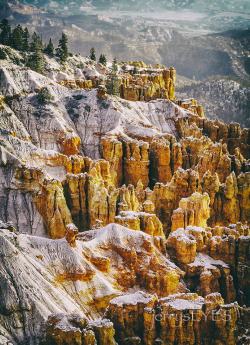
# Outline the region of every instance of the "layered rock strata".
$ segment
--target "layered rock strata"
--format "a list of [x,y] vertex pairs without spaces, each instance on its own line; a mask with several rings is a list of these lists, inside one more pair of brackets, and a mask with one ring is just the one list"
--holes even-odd
[[[180,294],[164,298],[158,300],[156,296],[143,293],[144,292],[138,292],[133,294],[122,296],[111,300],[107,313],[117,331],[115,338],[119,340],[120,344],[142,344],[146,345],[159,344],[182,344],[185,342],[189,344],[209,344],[212,342],[223,344],[235,344],[236,340],[234,329],[237,327],[238,315],[238,307],[237,303],[225,304],[220,294],[212,294],[208,295],[204,298],[200,297],[196,294]],[[213,328],[213,333],[208,330]]]
[[[241,129],[237,123],[226,124],[206,119],[200,106],[192,99],[181,102],[174,100],[175,70],[157,67],[153,68],[138,63],[138,74],[134,74],[134,63],[120,66],[121,93],[125,99],[107,96],[104,84],[99,85],[100,74],[105,80],[109,72],[106,68],[82,61],[80,71],[74,67],[74,57],[65,66],[65,73],[56,65],[44,76],[5,61],[1,72],[0,91],[3,95],[0,107],[0,249],[0,342],[19,344],[136,344],[218,344],[247,345],[246,333],[249,297],[249,228],[250,210],[249,129]],[[45,86],[49,91],[51,100],[41,104],[39,94]],[[82,87],[92,89],[85,92]]]

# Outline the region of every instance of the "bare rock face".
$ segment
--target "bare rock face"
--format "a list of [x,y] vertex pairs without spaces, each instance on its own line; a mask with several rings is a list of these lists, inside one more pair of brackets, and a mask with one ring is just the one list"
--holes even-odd
[[149,147],[147,143],[142,143],[133,141],[126,143],[126,157],[124,161],[124,176],[126,184],[130,184],[137,185],[140,179],[145,188],[149,185],[149,170],[148,168],[149,164],[148,149]]
[[[237,323],[238,315],[238,307],[237,303],[225,305],[223,300],[219,294],[211,294],[204,298],[200,297],[196,294],[180,294],[164,298],[158,300],[156,296],[146,294],[142,292],[138,292],[133,294],[118,297],[110,301],[110,303],[107,314],[114,324],[114,327],[119,330],[115,337],[122,344],[155,344],[159,343],[174,344],[182,344],[184,340],[190,344],[197,344],[201,342],[208,344],[214,341],[223,344],[234,344],[236,340],[234,329]],[[211,326],[217,332],[208,332]],[[131,321],[131,315],[133,315],[134,322]]]
[[67,344],[71,344],[73,343],[78,345],[82,345],[82,336],[81,331],[86,323],[86,319],[82,318],[79,314],[53,314],[49,316],[46,329],[46,341],[51,344],[58,344],[62,343]]
[[171,157],[170,142],[164,138],[160,139],[156,139],[151,142],[150,149],[150,157],[152,168],[151,167],[152,172],[151,173],[154,180],[165,184],[171,181],[172,177],[171,161]]
[[53,314],[49,316],[46,327],[46,343],[58,345],[61,344],[69,345],[73,344],[82,345],[95,345],[99,344],[108,345],[116,345],[114,338],[115,331],[114,333],[113,324],[109,320],[105,319],[101,319],[97,321],[87,322],[85,318],[82,317],[78,314]]
[[[157,236],[156,234],[152,237],[139,231],[130,230],[114,224],[112,226],[113,230],[108,234],[107,230],[103,229],[95,230],[96,235],[103,237],[103,241],[108,241],[110,235],[112,238],[112,250],[115,254],[113,258],[110,257],[110,262],[109,267],[110,271],[116,270],[116,282],[125,288],[131,288],[135,286],[139,286],[151,292],[155,292],[160,295],[168,295],[177,291],[181,288],[180,279],[184,273],[175,266],[172,266],[165,255],[165,242],[164,237]],[[82,241],[90,241],[89,244],[91,244],[91,231],[78,235],[78,239]],[[102,257],[109,257],[109,245],[105,248],[102,244],[103,250]],[[121,233],[122,237],[122,242],[115,229],[124,229],[124,234]],[[138,242],[133,242],[133,238],[135,231]],[[127,243],[126,247],[123,243]]]
[[249,298],[249,288],[250,284],[249,275],[249,266],[250,268],[249,261],[249,233],[247,237],[247,233],[245,233],[245,235],[240,236],[238,240],[238,261],[236,267],[236,274],[238,281],[238,290],[239,300],[242,306],[243,305],[247,305]]
[[[76,236],[75,243],[67,234],[65,239],[54,240],[21,234],[5,229],[1,229],[0,234],[1,248],[1,276],[0,283],[2,298],[0,304],[0,324],[4,334],[17,343],[22,343],[25,338],[32,339],[38,343],[46,338],[44,326],[47,319],[47,337],[53,343],[59,344],[63,342],[70,343],[72,338],[79,343],[88,344],[89,338],[94,343],[112,344],[114,331],[111,323],[87,323],[86,321],[101,319],[110,299],[118,295],[128,288],[144,288],[150,293],[156,293],[160,296],[167,296],[184,288],[180,280],[184,272],[169,260],[166,255],[165,242],[163,237],[148,235],[141,231],[137,231],[122,227],[117,224],[111,224],[104,228],[85,232]],[[67,225],[68,233],[76,235],[76,229],[71,225]],[[27,329],[21,328],[23,315],[25,316]],[[11,224],[2,224],[0,228],[11,228]]]
[[149,67],[140,67],[137,74],[132,74],[133,70],[129,64],[124,66],[125,71],[120,77],[121,84],[120,87],[120,96],[125,99],[131,101],[144,101],[148,102],[152,100],[161,99],[174,99],[175,85],[175,74],[176,72],[174,68],[166,69],[165,67],[159,68],[159,66],[155,66],[158,68],[153,69]]
[[207,193],[202,195],[197,192],[193,194],[188,198],[184,198],[180,200],[179,204],[179,208],[173,212],[172,221],[172,232],[179,228],[185,228],[189,225],[193,225],[204,228],[207,226],[207,220],[210,216],[210,212],[209,207],[210,199]]
[[121,183],[123,179],[123,166],[122,168],[123,160],[122,161],[123,154],[123,150],[122,143],[119,141],[114,137],[110,136],[110,137],[106,136],[102,138],[102,151],[104,159],[110,163],[111,175],[112,173],[114,183],[116,187],[120,186]]
[[170,248],[174,248],[176,253],[176,258],[179,263],[188,264],[194,262],[196,254],[196,241],[185,234],[185,233],[184,229],[179,229],[169,235],[167,245]]
[[154,188],[152,198],[154,200],[156,207],[156,214],[159,218],[163,224],[164,229],[169,229],[171,222],[172,214],[174,210],[178,208],[180,200],[187,197],[197,191],[200,191],[199,184],[199,178],[198,173],[190,169],[189,170],[178,169],[174,174],[171,181],[165,185],[157,183]]
[[[171,233],[167,240],[167,247],[172,253],[172,258],[177,261],[186,272],[187,285],[191,288],[193,277],[199,277],[200,283],[198,290],[200,295],[205,296],[210,293],[216,292],[220,292],[228,304],[235,300],[237,287],[233,280],[232,274],[235,275],[237,270],[244,270],[241,263],[238,258],[239,255],[244,262],[247,271],[248,263],[245,254],[246,240],[249,233],[249,227],[245,226],[238,222],[237,225],[232,225],[228,228],[224,227],[206,228],[207,229],[189,226],[185,229],[179,229]],[[245,290],[248,280],[241,286]]]
[[[228,125],[206,119],[201,106],[193,99],[179,101],[174,99],[175,69],[157,66],[153,68],[138,61],[136,74],[133,63],[119,64],[120,93],[122,98],[106,95],[105,81],[110,70],[80,57],[70,57],[62,72],[57,60],[47,58],[47,77],[7,61],[1,62],[0,103],[0,344],[47,344],[128,345],[185,344],[248,345],[246,334],[250,287],[249,274],[250,167],[249,160],[249,129],[242,129],[235,123]],[[41,103],[39,94],[45,85],[51,95],[51,99]]]
[[37,209],[43,218],[48,234],[49,238],[60,238],[64,237],[66,229],[64,225],[72,222],[71,215],[66,204],[61,183],[45,175],[41,170],[37,169],[30,169],[24,166],[22,166],[17,168],[15,177],[19,183],[26,187],[26,191],[33,193],[35,198],[35,202]]
[[232,123],[229,125],[222,123],[219,120],[213,121],[206,119],[202,119],[197,114],[193,114],[189,119],[189,123],[195,123],[201,129],[203,133],[207,135],[214,141],[218,141],[222,140],[222,142],[226,144],[230,153],[230,154],[234,154],[237,147],[241,149],[241,154],[247,159],[249,159],[249,129],[243,129],[242,132],[238,123]]
[[[121,344],[139,344],[142,342],[146,344],[152,343],[156,337],[156,333],[154,329],[155,324],[156,306],[158,301],[157,296],[144,293],[141,291],[136,292],[136,293],[116,298],[110,301],[110,304],[107,313],[107,315],[114,324],[118,331],[115,338],[119,340]],[[150,343],[146,340],[152,341]]]
[[144,212],[122,211],[119,215],[115,217],[115,222],[123,226],[127,226],[131,229],[137,230],[141,230],[148,234],[152,236],[160,236],[164,238],[165,236],[163,231],[163,227],[161,223],[154,213],[152,214]]
[[78,235],[78,230],[76,226],[72,223],[66,225],[66,239],[71,246],[74,247],[76,246],[76,242],[75,241],[77,233]]

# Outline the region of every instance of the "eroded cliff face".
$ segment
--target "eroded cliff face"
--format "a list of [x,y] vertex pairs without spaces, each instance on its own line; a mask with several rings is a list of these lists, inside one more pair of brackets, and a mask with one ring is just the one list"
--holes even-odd
[[[47,77],[8,62],[3,63],[0,82],[1,99],[0,110],[0,246],[1,253],[0,342],[16,344],[149,344],[193,344],[248,344],[246,334],[250,285],[249,276],[249,226],[250,210],[249,129],[241,130],[238,124],[227,125],[206,119],[200,106],[192,98],[183,102],[174,99],[174,69],[141,67],[138,74],[133,75],[133,64],[127,64],[127,73],[120,73],[121,89],[124,99],[108,96],[104,87],[99,85],[99,76],[108,74],[107,68],[92,65],[79,71],[73,58],[61,72],[58,62],[47,61]],[[40,103],[37,94],[46,85],[53,97],[49,102]]]

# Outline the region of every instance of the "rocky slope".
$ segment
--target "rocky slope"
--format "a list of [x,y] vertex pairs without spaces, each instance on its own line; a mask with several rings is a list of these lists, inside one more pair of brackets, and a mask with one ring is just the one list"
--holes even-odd
[[[206,119],[201,106],[193,99],[179,100],[174,97],[175,69],[158,66],[154,68],[138,62],[139,74],[133,75],[133,64],[119,64],[120,97],[107,96],[104,84],[110,69],[90,63],[88,59],[73,55],[63,67],[57,60],[46,57],[45,76],[12,62],[21,54],[12,50],[7,61],[1,61],[0,148],[0,344],[120,344],[174,344],[244,344],[248,344],[249,296],[249,224],[250,212],[249,129],[241,129],[238,123],[227,124]],[[49,91],[51,98],[41,103],[40,95],[45,86]]]
[[192,83],[189,85],[178,88],[176,95],[177,98],[184,99],[188,98],[188,95],[192,94],[195,99],[202,105],[205,113],[208,118],[214,120],[218,117],[222,121],[228,124],[233,121],[235,122],[239,122],[242,128],[249,128],[250,124],[249,101],[250,103],[250,88],[247,83],[244,84],[239,81],[230,80],[230,78],[226,79],[222,77],[217,79],[206,80],[202,82]]

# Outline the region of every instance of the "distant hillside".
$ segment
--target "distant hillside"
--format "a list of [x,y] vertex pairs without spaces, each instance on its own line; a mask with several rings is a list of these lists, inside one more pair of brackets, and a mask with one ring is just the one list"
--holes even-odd
[[185,86],[177,89],[176,96],[177,99],[185,99],[192,95],[203,107],[206,117],[213,119],[218,118],[226,123],[235,122],[239,122],[242,128],[250,128],[250,83],[240,83],[242,82],[223,78],[225,79],[211,80],[206,80],[206,81]]
[[133,10],[135,9],[140,10],[165,9],[190,9],[198,11],[218,10],[223,11],[235,11],[236,7],[240,11],[249,11],[249,2],[246,0],[214,0],[210,1],[202,0],[171,0],[167,1],[163,0],[149,0],[146,2],[143,0],[97,0],[62,0],[58,1],[42,0],[22,0],[21,2],[25,3],[34,4],[40,6],[48,6],[63,9],[66,5],[70,10],[74,10],[80,7],[95,7],[99,9],[115,8],[121,10]]
[[[91,12],[86,11],[87,2],[82,2],[82,10],[75,13],[71,10],[71,6],[79,7],[80,3],[78,0],[69,3],[65,0],[60,2],[50,2],[42,0],[33,1],[19,2],[15,0],[10,1],[0,0],[1,7],[0,18],[7,17],[12,25],[18,24],[27,25],[31,33],[36,30],[46,42],[51,38],[56,45],[63,29],[69,37],[69,47],[72,52],[79,53],[83,56],[88,55],[91,47],[95,47],[98,56],[103,52],[110,58],[116,57],[121,61],[131,61],[142,60],[152,65],[158,62],[167,66],[175,66],[179,75],[185,76],[190,79],[201,80],[213,76],[220,75],[236,77],[250,81],[250,30],[233,30],[221,33],[205,35],[204,33],[213,30],[222,30],[232,24],[232,28],[243,25],[247,20],[247,15],[242,12],[240,16],[227,13],[222,13],[214,11],[192,20],[193,12],[172,11],[172,20],[159,20],[157,16],[149,11],[147,16],[140,17],[140,11],[134,11],[132,15],[125,16],[121,11],[101,11],[101,4],[123,6],[125,2],[121,1],[89,1],[87,6],[96,6],[96,10]],[[196,1],[170,1],[168,6],[195,6]],[[154,1],[149,1],[148,5],[142,5],[140,1],[134,1],[134,6],[139,6],[142,11],[154,5]],[[232,10],[234,1],[221,1],[217,4],[226,8],[230,5]],[[47,10],[39,8],[33,5],[41,6],[46,5]],[[59,11],[64,3],[64,14]],[[238,5],[237,10],[241,9]]]
[[163,45],[159,48],[158,52],[162,57],[163,64],[174,65],[176,68],[179,74],[192,79],[194,76],[197,81],[215,75],[236,76],[245,79],[250,79],[250,61],[249,57],[250,37],[250,30],[234,30],[224,33],[207,35],[186,39],[177,40]]

